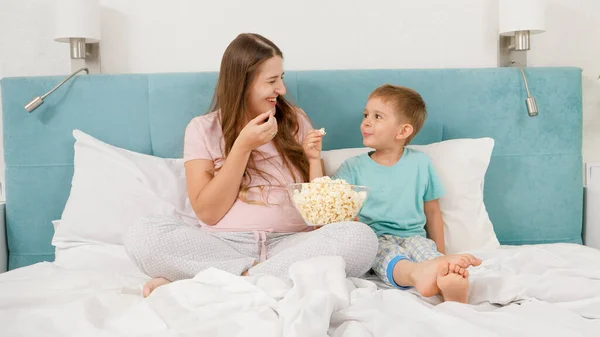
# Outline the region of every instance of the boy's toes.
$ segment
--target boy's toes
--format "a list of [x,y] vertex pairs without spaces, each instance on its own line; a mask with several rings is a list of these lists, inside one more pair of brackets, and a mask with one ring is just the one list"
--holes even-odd
[[467,256],[463,255],[461,255],[456,263],[461,266],[461,267],[466,268],[470,265],[470,262]]
[[482,260],[470,254],[467,254],[467,257],[468,255],[470,265],[475,266],[477,266],[481,264],[482,262]]
[[441,277],[446,276],[453,271],[451,270],[450,265],[452,265],[448,263],[444,261],[443,261],[437,265],[437,273],[438,277]]

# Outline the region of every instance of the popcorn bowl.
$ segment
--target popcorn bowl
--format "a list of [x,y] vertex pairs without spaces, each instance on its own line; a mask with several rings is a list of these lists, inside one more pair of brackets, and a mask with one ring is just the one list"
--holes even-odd
[[316,180],[309,183],[299,183],[287,185],[287,190],[292,202],[303,218],[307,226],[321,226],[337,222],[352,221],[357,216],[368,196],[369,188],[364,186],[354,185],[349,184],[342,180],[328,180],[323,182]]

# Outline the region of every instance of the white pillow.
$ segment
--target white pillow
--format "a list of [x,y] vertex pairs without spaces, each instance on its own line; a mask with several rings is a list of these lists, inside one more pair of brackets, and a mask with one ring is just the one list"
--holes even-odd
[[[494,146],[494,140],[490,138],[480,138],[478,139],[458,139],[444,141],[427,145],[411,145],[407,147],[424,152],[431,160],[445,190],[445,194],[440,199],[440,206],[444,221],[446,253],[450,254],[478,249],[491,249],[498,248],[499,244],[483,200],[483,190],[485,175],[491,158],[491,154]],[[332,175],[346,159],[373,150],[369,148],[355,148],[341,150],[323,151],[323,158],[327,175]]]
[[144,216],[156,214],[177,216],[184,222],[198,224],[187,196],[183,159],[166,159],[130,151],[104,143],[79,130],[73,130],[75,140],[74,173],[69,197],[61,217],[60,224],[56,223],[56,229],[52,244],[58,248],[67,248],[90,243],[123,245],[122,236],[130,226]]

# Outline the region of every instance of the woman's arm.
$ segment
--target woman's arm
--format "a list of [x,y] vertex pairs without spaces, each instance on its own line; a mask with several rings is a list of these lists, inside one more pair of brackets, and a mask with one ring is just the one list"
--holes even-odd
[[324,175],[324,164],[321,158],[322,140],[323,135],[317,130],[310,130],[304,138],[302,144],[304,151],[309,163],[309,180],[311,181],[315,179]]
[[324,175],[324,164],[323,160],[319,159],[314,159],[309,161],[309,177],[310,181],[311,181],[317,178],[325,176]]
[[226,161],[220,169],[218,175],[214,175],[214,166],[213,161],[201,159],[189,161],[185,163],[187,190],[189,198],[193,209],[200,220],[204,223],[210,226],[214,225],[220,221],[231,208],[238,196],[242,180],[251,151],[244,151],[234,146]]
[[231,208],[238,196],[244,173],[251,154],[254,149],[271,141],[277,132],[277,122],[271,110],[256,117],[247,124],[241,131],[218,174],[214,174],[214,165],[213,160],[199,159],[186,162],[186,180],[188,195],[193,209],[200,220],[210,226],[217,224]]
[[444,224],[443,222],[442,213],[439,204],[439,199],[424,202],[424,211],[426,218],[426,223],[425,228],[429,238],[435,242],[438,250],[440,253],[445,254]]

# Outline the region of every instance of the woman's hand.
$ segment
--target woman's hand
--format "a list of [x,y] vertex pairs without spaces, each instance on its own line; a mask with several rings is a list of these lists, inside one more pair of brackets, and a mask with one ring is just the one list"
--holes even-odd
[[244,151],[249,152],[261,146],[270,142],[276,135],[278,130],[277,121],[274,115],[274,111],[270,110],[252,119],[241,131],[236,140],[234,145],[236,145]]
[[303,148],[306,156],[309,161],[314,160],[320,160],[321,156],[322,145],[322,141],[323,135],[319,130],[312,130],[307,133],[304,139],[303,144]]

